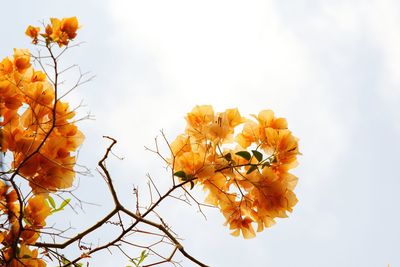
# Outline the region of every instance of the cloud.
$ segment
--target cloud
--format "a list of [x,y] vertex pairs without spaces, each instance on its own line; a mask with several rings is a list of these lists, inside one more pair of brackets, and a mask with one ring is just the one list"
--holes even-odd
[[377,88],[377,94],[385,104],[387,112],[384,116],[388,115],[399,133],[400,131],[400,115],[398,105],[400,98],[400,48],[400,38],[399,31],[400,19],[399,4],[395,1],[388,0],[384,1],[375,1],[370,7],[369,11],[366,15],[367,26],[371,29],[371,37],[382,54],[383,64],[382,71]]
[[[335,84],[328,69],[318,56],[320,45],[325,45],[324,40],[307,39],[283,18],[280,8],[274,1],[215,1],[211,2],[177,1],[121,1],[110,6],[110,11],[117,25],[116,32],[129,48],[126,52],[126,58],[130,65],[120,69],[135,69],[139,72],[129,74],[125,71],[120,72],[121,87],[130,89],[124,92],[117,109],[111,110],[107,116],[118,120],[120,127],[114,129],[123,144],[135,151],[143,146],[143,141],[151,142],[155,132],[160,126],[172,137],[184,129],[183,115],[197,104],[211,104],[218,110],[237,106],[243,114],[256,113],[262,109],[271,108],[280,116],[288,117],[290,128],[300,137],[301,150],[304,155],[300,160],[300,170],[295,171],[300,177],[299,195],[308,209],[299,211],[296,223],[305,227],[310,224],[310,218],[322,218],[312,224],[317,229],[312,238],[315,242],[324,242],[338,230],[336,226],[337,216],[332,210],[321,214],[321,198],[329,193],[329,185],[334,183],[333,170],[347,148],[348,142],[345,130],[346,125],[341,119],[342,113],[336,109]],[[257,258],[265,254],[265,250],[281,238],[289,238],[287,233],[282,236],[261,235],[252,245],[259,248],[247,263],[257,264]],[[309,31],[317,28],[322,32],[333,25],[330,16],[311,17],[304,31]],[[215,242],[223,245],[225,251],[237,251],[239,243],[222,234]],[[204,225],[198,218],[186,219],[196,229]],[[220,226],[209,224],[208,232],[221,232]],[[276,264],[279,257],[270,253],[270,265]],[[136,162],[144,158],[130,153],[129,158]],[[232,259],[232,264],[245,263],[245,259]],[[340,37],[343,32],[339,29],[330,38]],[[179,221],[174,223],[172,214],[170,223],[181,229]],[[195,247],[210,248],[208,244],[198,243]],[[218,258],[210,257],[210,263],[218,262]],[[123,123],[126,118],[125,114],[129,114],[129,124]],[[186,240],[189,247],[196,241]],[[249,245],[241,243],[242,250]],[[217,217],[211,217],[211,221],[218,221]],[[277,248],[274,252],[282,256]],[[170,214],[180,213],[177,209]],[[135,115],[135,110],[140,112],[139,116]],[[357,19],[345,17],[350,21]],[[347,22],[343,21],[343,30]],[[267,247],[264,242],[271,242]],[[139,63],[134,63],[138,57]]]
[[[172,91],[173,95],[182,94],[183,100],[193,100],[194,93],[198,101],[210,101],[218,103],[234,101],[238,102],[234,95],[239,95],[242,103],[246,102],[241,97],[248,96],[245,100],[254,102],[258,95],[264,95],[266,91],[274,92],[271,96],[279,94],[287,98],[297,93],[293,84],[307,77],[308,68],[302,49],[291,34],[281,26],[279,20],[274,12],[274,6],[269,2],[253,2],[247,5],[241,2],[221,1],[215,1],[211,4],[182,1],[157,1],[153,2],[133,1],[120,1],[118,5],[111,5],[112,13],[120,25],[119,29],[125,36],[129,36],[129,41],[142,48],[146,54],[150,54],[162,74],[161,78]],[[263,92],[259,91],[261,85],[273,85],[269,88],[265,87]],[[287,90],[276,91],[279,87]]]

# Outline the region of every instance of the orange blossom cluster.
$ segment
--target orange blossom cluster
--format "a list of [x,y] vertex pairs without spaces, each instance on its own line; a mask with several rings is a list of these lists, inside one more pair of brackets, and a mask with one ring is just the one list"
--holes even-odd
[[76,31],[80,28],[79,27],[78,21],[76,17],[72,17],[68,18],[62,18],[64,19],[52,18],[50,20],[51,24],[47,24],[45,27],[45,32],[40,33],[40,27],[30,26],[26,29],[25,34],[32,38],[32,43],[37,44],[41,35],[44,39],[46,44],[57,43],[61,47],[65,45],[68,45],[69,41],[74,39],[77,35]]
[[[38,251],[29,247],[38,240],[41,229],[46,225],[45,221],[51,212],[47,198],[49,192],[54,192],[71,187],[75,176],[74,166],[76,160],[74,154],[84,139],[83,135],[78,129],[73,120],[75,114],[69,107],[68,103],[63,102],[58,99],[56,89],[44,72],[36,70],[31,66],[31,56],[29,50],[23,49],[14,49],[14,55],[3,59],[0,64],[0,152],[11,158],[9,166],[2,162],[2,176],[0,182],[0,216],[2,228],[0,230],[1,253],[10,266],[45,266],[44,260],[38,259]],[[38,27],[29,26],[25,33],[33,39],[33,44],[38,44],[39,38],[43,37],[42,42],[50,49],[51,44],[65,45],[76,36],[78,21],[74,17],[60,20],[52,17],[51,25],[47,25],[43,34]],[[14,181],[18,176],[28,181],[33,194],[27,200],[22,194],[18,195],[9,182]],[[9,260],[11,256],[16,259]]]
[[[212,106],[205,105],[196,107],[186,116],[187,126],[185,132],[177,137],[175,141],[171,143],[172,158],[171,163],[175,176],[179,177],[180,181],[191,185],[200,184],[208,193],[206,202],[219,208],[226,219],[226,223],[232,231],[233,236],[238,236],[241,232],[244,238],[251,238],[256,235],[252,224],[257,224],[257,231],[261,231],[275,223],[275,218],[287,217],[287,212],[292,212],[292,209],[297,202],[296,196],[293,191],[298,179],[288,171],[297,165],[296,159],[299,154],[298,145],[298,139],[294,137],[288,128],[286,118],[276,118],[271,110],[262,111],[252,120],[242,117],[237,109],[228,109],[224,112],[214,113]],[[241,132],[235,135],[235,128],[243,124]]]

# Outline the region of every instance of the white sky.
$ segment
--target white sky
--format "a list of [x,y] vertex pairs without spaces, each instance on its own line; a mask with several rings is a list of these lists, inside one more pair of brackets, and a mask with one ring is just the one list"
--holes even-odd
[[[183,239],[183,243],[191,253],[211,266],[271,266],[275,267],[314,266],[400,266],[399,244],[400,236],[399,194],[400,176],[397,172],[400,144],[400,3],[394,0],[348,1],[263,1],[193,0],[143,1],[122,0],[106,1],[36,1],[2,2],[1,58],[11,54],[14,47],[29,47],[29,40],[23,34],[27,25],[53,17],[77,16],[83,26],[78,36],[85,44],[65,56],[65,64],[75,63],[97,75],[96,79],[76,92],[70,99],[74,104],[83,99],[86,105],[81,114],[90,111],[97,119],[80,123],[88,138],[80,153],[81,162],[93,170],[105,147],[101,135],[110,135],[120,140],[115,152],[125,157],[124,161],[114,160],[109,164],[119,191],[126,203],[134,202],[131,193],[133,184],[140,185],[144,193],[145,174],[149,172],[164,186],[168,178],[157,158],[144,150],[143,145],[152,145],[153,139],[163,128],[170,140],[184,128],[184,114],[197,104],[212,104],[217,111],[237,106],[243,114],[256,113],[262,109],[273,109],[278,116],[286,117],[294,134],[300,138],[301,157],[299,167],[293,172],[300,178],[296,192],[299,202],[290,216],[250,241],[232,237],[223,225],[222,215],[212,210],[206,211],[207,221],[192,208],[172,202],[161,208],[161,213]],[[78,218],[71,215],[71,224],[91,225],[108,211],[110,199],[100,178],[94,170],[95,177],[82,177],[80,181],[82,199],[103,205],[99,207],[87,206]],[[128,263],[118,253],[113,256],[106,253],[94,257],[92,266],[124,266]],[[183,266],[194,266],[185,261]]]

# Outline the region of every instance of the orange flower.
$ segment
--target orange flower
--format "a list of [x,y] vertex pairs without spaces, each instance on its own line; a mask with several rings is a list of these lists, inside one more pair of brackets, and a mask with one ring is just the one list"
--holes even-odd
[[33,39],[32,42],[33,44],[37,44],[38,40],[38,36],[40,31],[40,28],[38,27],[36,27],[29,25],[25,32],[26,36],[27,35]]
[[76,17],[71,17],[69,18],[64,18],[61,20],[57,18],[50,18],[51,25],[47,25],[45,29],[45,34],[43,34],[47,41],[57,43],[61,47],[68,44],[70,40],[72,40],[77,36],[76,32],[79,28],[78,21]]
[[44,157],[41,157],[40,169],[34,175],[30,177],[30,181],[29,184],[35,194],[47,193],[56,191],[62,189],[66,189],[71,187],[73,183],[75,176],[75,171],[72,169],[76,162],[75,157],[68,156],[63,158],[55,160],[51,160]]
[[240,218],[236,220],[230,222],[230,229],[235,229],[231,234],[234,236],[238,236],[240,233],[240,231],[245,239],[250,239],[254,237],[255,237],[255,232],[252,226],[252,224],[253,220],[251,218],[247,217],[243,218]]
[[[13,61],[7,58],[0,62],[0,122],[1,152],[12,152],[13,159],[10,167],[19,168],[19,172],[29,181],[34,193],[48,192],[71,187],[75,176],[74,166],[76,158],[72,155],[84,140],[84,135],[71,121],[76,113],[69,108],[68,103],[57,101],[55,119],[53,112],[55,96],[54,89],[44,73],[40,71],[36,71],[31,67],[29,50],[15,48]],[[76,19],[71,18],[63,20],[52,19],[52,25],[51,34],[56,34],[66,30],[65,36],[72,35],[75,30]],[[28,35],[36,36],[36,28],[28,28]],[[42,143],[49,130],[53,130],[43,144]],[[26,109],[21,110],[24,105]],[[53,119],[56,120],[53,126]],[[30,160],[25,160],[28,156]],[[25,165],[20,166],[21,162]],[[36,150],[40,147],[40,151]]]
[[32,38],[37,38],[40,31],[40,28],[39,27],[35,27],[30,25],[26,30],[25,34]]
[[47,26],[46,24],[45,30],[45,34],[42,34],[46,37],[49,38],[53,32],[53,28],[52,26],[48,24]]
[[30,59],[30,54],[29,50],[25,49],[14,49],[14,64],[18,72],[22,73],[23,72],[31,66]]
[[7,192],[9,188],[1,179],[0,182],[0,210],[6,211],[7,209],[7,203],[6,198]]
[[[10,264],[9,267],[44,267],[47,265],[46,264],[43,260],[38,258],[38,250],[36,249],[31,250],[28,246],[22,244],[18,251],[18,259],[13,259]],[[6,260],[9,259],[11,254],[12,254],[12,250],[10,248],[5,255]]]
[[26,226],[22,231],[20,236],[22,243],[27,244],[33,244],[39,239],[40,233],[38,229],[37,231],[34,227],[30,226]]
[[44,72],[40,71],[34,71],[31,79],[32,82],[36,82],[45,81],[46,77],[46,74]]
[[51,209],[48,204],[46,198],[41,195],[35,195],[28,200],[28,203],[25,209],[25,218],[28,220],[29,224],[36,228],[42,228],[46,225],[45,221],[46,219],[50,214]]
[[[0,151],[6,153],[9,158],[5,163],[11,166],[4,166],[6,171],[16,171],[28,181],[33,193],[24,207],[20,207],[20,203],[25,201],[24,194],[19,202],[17,192],[8,186],[4,181],[0,179],[0,212],[2,216],[3,227],[0,233],[0,241],[4,246],[1,252],[8,265],[16,267],[22,266],[39,267],[45,266],[45,262],[38,258],[38,251],[27,246],[37,241],[49,215],[51,210],[45,197],[49,192],[71,188],[76,174],[74,168],[76,161],[74,153],[85,137],[73,122],[75,112],[69,108],[69,104],[55,99],[55,90],[43,71],[35,71],[31,65],[29,49],[14,49],[14,58],[6,58],[0,61]],[[60,46],[67,45],[69,41],[76,37],[76,32],[79,27],[76,17],[61,19],[51,19],[51,25],[46,26],[45,33],[40,33],[40,27],[28,26],[26,33],[36,45],[38,38],[44,38],[45,43],[50,47],[51,43],[56,43]],[[13,245],[16,241],[18,252],[12,251]],[[24,220],[21,226],[20,222],[21,216]],[[11,260],[11,255],[17,258]]]
[[13,70],[13,65],[12,61],[8,58],[4,58],[0,63],[0,76],[6,75],[11,73]]
[[71,40],[75,38],[77,34],[76,33],[79,27],[77,18],[75,17],[69,17],[71,18],[66,18],[62,19],[60,29],[67,34],[69,39]]

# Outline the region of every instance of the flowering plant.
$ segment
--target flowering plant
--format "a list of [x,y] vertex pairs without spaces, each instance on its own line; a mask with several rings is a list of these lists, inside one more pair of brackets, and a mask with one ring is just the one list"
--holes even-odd
[[[186,115],[187,127],[171,144],[163,135],[171,153],[168,157],[161,155],[156,142],[156,149],[148,149],[161,156],[170,169],[172,185],[164,194],[160,192],[150,176],[149,188],[156,188],[156,197],[150,189],[151,203],[144,208],[139,204],[138,189],[134,190],[137,203],[135,212],[122,205],[112,181],[110,172],[105,163],[117,141],[110,137],[104,137],[112,141],[98,164],[114,203],[114,208],[95,224],[71,237],[61,236],[64,231],[45,226],[48,217],[69,205],[71,199],[62,197],[72,187],[79,172],[77,162],[77,150],[84,140],[84,134],[78,129],[75,111],[63,100],[72,90],[91,79],[80,77],[74,86],[62,94],[60,90],[60,76],[66,70],[60,70],[59,60],[75,38],[80,27],[76,17],[62,19],[52,18],[42,31],[40,27],[29,26],[25,33],[31,38],[34,45],[44,48],[48,56],[34,56],[28,49],[15,49],[12,57],[4,58],[0,63],[0,150],[1,154],[0,201],[0,266],[19,266],[41,267],[55,261],[60,266],[82,266],[81,262],[99,251],[116,247],[136,266],[142,266],[148,257],[153,261],[145,266],[153,266],[165,263],[180,264],[173,259],[177,250],[190,261],[200,266],[207,266],[186,252],[176,235],[155,211],[159,204],[179,190],[191,196],[189,190],[196,186],[202,187],[207,192],[206,203],[219,208],[234,236],[242,234],[245,239],[256,236],[252,225],[257,224],[257,232],[274,224],[276,218],[286,217],[298,200],[293,192],[297,178],[288,171],[297,165],[296,158],[299,154],[297,138],[292,135],[284,118],[276,118],[272,111],[265,109],[251,119],[242,117],[237,109],[230,109],[216,114],[211,106],[197,106]],[[83,240],[108,223],[118,227],[119,231],[114,239],[95,247]],[[128,240],[134,234],[143,234],[161,238],[158,242],[144,246]],[[122,245],[143,248],[139,257],[130,257]],[[73,244],[78,244],[79,256],[71,258],[62,251]],[[173,247],[168,257],[157,252],[156,246],[160,243]],[[43,62],[48,59],[52,73],[45,68]],[[62,201],[58,206],[53,196],[61,197]],[[32,62],[39,63],[40,70],[33,68]]]

